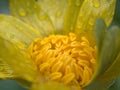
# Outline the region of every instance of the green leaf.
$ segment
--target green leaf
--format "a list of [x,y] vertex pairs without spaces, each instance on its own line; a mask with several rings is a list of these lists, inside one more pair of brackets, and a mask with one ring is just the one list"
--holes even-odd
[[[17,78],[21,79],[26,80],[30,82],[34,82],[36,77],[36,67],[35,67],[33,62],[29,57],[24,51],[20,51],[16,46],[7,40],[4,39],[0,37],[0,62],[3,62],[3,64],[0,64],[0,68],[2,69],[2,68],[5,70],[0,70],[0,75],[2,72],[5,76],[3,77],[1,76],[0,78],[7,79],[7,78],[12,79],[19,79]],[[4,74],[5,73],[7,72],[7,74]],[[7,69],[5,68],[6,66],[7,68]],[[4,67],[3,65],[4,63]]]
[[120,62],[120,28],[117,27],[117,26],[113,26],[110,28],[111,29],[107,31],[103,46],[101,49],[101,52],[98,57],[99,63],[99,68],[98,72],[99,70],[99,75],[100,75],[98,79],[99,80],[111,80],[119,76],[120,76],[120,68],[119,70]]
[[95,29],[95,33],[98,51],[97,60],[97,67],[96,71],[91,80],[85,88],[93,90],[100,90],[98,89],[103,90],[107,90],[105,89],[101,89],[104,88],[108,88],[109,85],[111,85],[112,81],[116,78],[120,76],[120,68],[119,70],[120,62],[120,37],[119,39],[120,35],[120,28],[117,26],[113,26],[107,30],[107,29],[103,20],[99,19],[98,19],[96,23]]
[[[119,70],[120,62],[120,37],[119,39],[120,35],[120,28],[117,26],[113,26],[108,30],[107,29],[106,33],[103,33],[104,31],[99,32],[99,27],[96,31],[96,39],[97,37],[96,41],[100,43],[96,43],[98,44],[98,50],[97,65],[97,69],[95,75],[94,75],[92,80],[95,81],[93,80],[102,81],[107,81],[112,80],[119,76],[120,76],[120,68]],[[101,40],[101,38],[103,35],[103,40]],[[101,47],[100,45],[101,43]]]
[[95,30],[95,34],[96,42],[98,50],[98,54],[100,54],[103,44],[105,37],[107,29],[107,27],[104,21],[105,20],[99,19],[96,20]]
[[29,45],[33,40],[35,38],[39,37],[41,38],[42,36],[38,31],[34,29],[30,26],[26,24],[18,19],[14,17],[6,15],[0,15],[0,36],[7,40],[8,40],[18,46],[19,48],[24,49],[29,46]]
[[60,34],[63,28],[63,24],[66,12],[66,10],[68,6],[68,0],[59,0],[61,1],[57,0],[37,0],[36,2],[40,5],[41,9],[47,14],[52,22],[53,25],[55,29],[55,33],[59,33]]
[[116,79],[115,82],[108,90],[119,90],[120,88],[120,77]]
[[46,12],[45,13],[37,2],[36,0],[18,0],[20,1],[16,0],[10,0],[10,9],[13,15],[19,18],[27,23],[39,31],[42,35],[46,36],[52,33],[54,33],[54,28],[49,16],[48,16]]
[[116,5],[116,7],[114,17],[111,25],[118,25],[120,28],[120,0],[117,0]]
[[85,87],[84,86],[84,90],[106,90],[112,85],[113,85],[115,81],[113,79],[112,81],[108,81],[98,82],[97,81],[93,82],[89,85]]

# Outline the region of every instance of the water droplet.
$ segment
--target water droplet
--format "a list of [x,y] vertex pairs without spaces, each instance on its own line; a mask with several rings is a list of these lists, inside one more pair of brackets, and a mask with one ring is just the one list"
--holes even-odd
[[81,13],[79,13],[79,17],[82,17],[84,15]]
[[77,25],[77,29],[81,29],[83,27],[81,25]]
[[81,29],[82,27],[82,23],[79,22],[77,25],[77,29]]
[[48,4],[50,7],[54,7],[55,5],[55,3],[51,1],[49,1]]
[[10,37],[12,39],[14,39],[15,35],[13,34],[11,34]]
[[71,3],[72,5],[71,0],[68,0],[68,4],[70,7]]
[[59,18],[61,17],[62,13],[63,12],[59,11],[56,13],[56,17]]
[[95,8],[99,8],[100,6],[100,1],[96,0],[93,2],[93,4]]
[[80,6],[81,2],[81,0],[76,0],[75,4],[77,5],[75,6]]
[[114,11],[112,11],[111,16],[114,16]]
[[44,15],[40,15],[39,18],[41,21],[46,19],[47,17]]
[[[33,9],[37,9],[38,8],[37,5],[32,6],[35,8]],[[42,9],[40,8],[39,8],[40,10]]]
[[20,16],[26,16],[26,12],[22,9],[20,9],[19,12]]
[[19,30],[23,30],[23,28],[19,26],[19,28],[18,26]]
[[[8,41],[4,41],[4,43],[5,47],[10,48],[11,46],[11,45]],[[10,50],[11,54],[14,50]],[[1,58],[0,57],[0,59],[1,59]]]
[[20,25],[15,25],[16,28],[20,30],[23,30],[23,27],[19,26]]
[[88,23],[89,23],[89,25],[93,26],[94,24],[94,22],[90,20]]
[[74,28],[72,27],[74,26],[70,27],[71,32]]
[[30,6],[30,2],[25,3],[28,5],[26,6]]

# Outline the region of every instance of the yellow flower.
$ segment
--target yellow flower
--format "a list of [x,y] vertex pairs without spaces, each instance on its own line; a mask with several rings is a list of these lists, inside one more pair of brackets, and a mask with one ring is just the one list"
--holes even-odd
[[119,64],[120,66],[120,37],[119,39],[120,32],[120,28],[116,25],[112,25],[111,27],[107,28],[111,23],[114,15],[116,0],[82,0],[60,0],[62,1],[54,0],[10,0],[10,9],[13,16],[5,15],[0,15],[0,78],[5,79],[14,79],[21,83],[23,86],[27,87],[31,90],[65,90],[106,90],[114,81],[114,79],[120,75]]

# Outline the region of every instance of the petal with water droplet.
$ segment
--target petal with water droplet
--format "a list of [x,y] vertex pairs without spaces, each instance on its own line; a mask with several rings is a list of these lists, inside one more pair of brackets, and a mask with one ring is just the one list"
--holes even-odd
[[38,37],[42,37],[38,31],[34,29],[30,26],[26,24],[18,19],[14,17],[6,15],[0,15],[0,36],[4,38],[5,38],[5,39],[10,41],[16,45],[20,48],[23,49],[27,48],[27,47],[31,42],[34,38]]
[[84,0],[84,1],[81,7],[80,8],[78,16],[76,22],[75,27],[75,31],[73,32],[77,32],[75,33],[79,35],[77,36],[82,36],[80,35],[88,37],[89,41],[93,43],[94,42],[95,42],[94,34],[94,30],[93,32],[94,28],[95,22],[97,18],[102,18],[102,19],[106,21],[104,22],[108,25],[106,26],[109,26],[113,18],[114,12],[116,1],[117,0]]
[[[20,50],[12,43],[7,40],[4,39],[0,37],[0,63],[1,61],[0,66],[0,78],[9,79],[7,78],[12,79],[21,79],[26,80],[30,82],[34,82],[34,81],[36,77],[36,68],[33,63],[32,61],[26,53],[25,55],[25,52]],[[1,69],[5,68],[4,69],[4,70]]]
[[41,7],[43,11],[44,9],[44,11],[50,18],[52,22],[52,23],[54,26],[56,33],[61,33],[61,32],[63,28],[63,24],[65,16],[67,5],[68,7],[68,0],[59,0],[61,1],[57,0],[38,0],[37,2]]
[[[20,1],[16,0],[10,0],[10,9],[13,15],[17,17],[30,25],[37,30],[43,35],[46,36],[52,33],[54,33],[54,27],[52,23],[49,15],[45,12],[44,13],[44,8],[41,8],[41,6],[34,0],[18,0]],[[53,8],[52,10],[54,10]]]
[[83,0],[69,0],[69,2],[66,12],[64,21],[63,32],[64,34],[68,34],[70,32],[74,32],[75,31],[75,27],[78,15],[80,8],[83,2]]

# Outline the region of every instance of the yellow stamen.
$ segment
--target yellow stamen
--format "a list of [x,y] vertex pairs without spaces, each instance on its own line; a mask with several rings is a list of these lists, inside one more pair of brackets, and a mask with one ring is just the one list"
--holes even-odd
[[96,54],[96,49],[92,47],[91,47],[89,42],[85,37],[81,37],[81,41],[77,41],[76,39],[76,35],[72,33],[71,32],[68,36],[62,35],[50,35],[49,37],[45,38],[42,40],[38,38],[34,40],[34,42],[29,46],[28,50],[31,56],[38,68],[39,72],[45,76],[48,79],[64,83],[65,84],[70,85],[75,84],[81,86],[81,87],[88,83],[95,70],[96,63],[95,52]]

